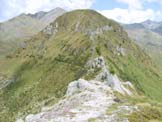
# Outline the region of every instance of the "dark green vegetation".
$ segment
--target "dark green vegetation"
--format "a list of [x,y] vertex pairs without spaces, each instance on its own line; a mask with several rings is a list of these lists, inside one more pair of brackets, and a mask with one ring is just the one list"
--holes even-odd
[[160,101],[162,100],[162,80],[156,67],[148,56],[133,42],[129,39],[127,34],[120,25],[115,22],[104,17],[98,13],[92,10],[78,10],[76,11],[68,12],[58,18],[45,29],[46,31],[50,26],[50,33],[48,32],[42,31],[31,39],[24,42],[26,46],[18,49],[15,53],[10,54],[10,56],[5,58],[1,65],[5,67],[0,73],[8,77],[14,76],[14,81],[0,91],[0,121],[5,122],[11,122],[17,118],[17,117],[34,113],[40,110],[41,106],[54,103],[65,94],[68,83],[74,80],[84,77],[88,79],[93,78],[96,72],[100,72],[100,69],[87,76],[87,69],[85,65],[88,60],[102,55],[109,66],[111,72],[117,74],[124,81],[130,80],[137,88],[140,94],[143,94],[152,99]]

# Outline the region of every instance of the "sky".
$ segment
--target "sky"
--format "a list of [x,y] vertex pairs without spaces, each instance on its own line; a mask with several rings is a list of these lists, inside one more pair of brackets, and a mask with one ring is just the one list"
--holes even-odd
[[121,23],[137,23],[142,22],[149,19],[149,20],[158,21],[162,21],[162,0],[0,0],[0,22],[2,22],[24,13],[31,13],[33,14],[40,11],[48,11],[57,7],[60,7],[68,11],[78,9],[94,9],[108,18],[113,19]]

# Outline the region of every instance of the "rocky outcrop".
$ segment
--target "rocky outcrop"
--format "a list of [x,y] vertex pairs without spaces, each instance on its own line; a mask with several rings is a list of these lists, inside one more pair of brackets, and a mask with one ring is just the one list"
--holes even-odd
[[109,72],[108,70],[105,70],[99,74],[96,78],[96,79],[100,79],[104,80],[104,82],[114,90],[124,95],[133,95],[133,93],[127,88],[126,88],[124,84],[126,83],[120,81],[117,75],[114,74],[114,75]]
[[106,31],[114,30],[113,29],[111,26],[107,25],[105,25],[105,26],[97,28],[95,29],[97,30],[86,30],[86,34],[90,35],[91,36],[102,34]]
[[117,46],[116,49],[117,56],[118,55],[120,55],[125,56],[126,54],[126,49],[122,47]]
[[94,29],[96,30],[88,29],[84,32],[86,33],[84,34],[89,35],[91,40],[95,39],[94,38],[94,36],[102,34],[106,31],[109,31],[113,30],[113,27],[108,25],[105,25],[105,26]]
[[90,70],[94,70],[96,68],[101,68],[105,66],[105,62],[103,57],[101,56],[99,57],[98,57],[94,59],[90,60],[87,62],[86,67]]
[[43,31],[43,34],[47,34],[50,35],[52,34],[52,29],[53,29],[52,25],[48,25]]
[[[129,87],[125,87],[126,83],[120,81],[117,75],[115,74],[111,74],[109,70],[109,68],[105,63],[104,59],[101,55],[101,57],[96,58],[92,60],[88,61],[87,66],[89,69],[90,70],[94,70],[96,68],[101,68],[101,72],[96,76],[95,80],[102,81],[109,86],[114,90],[124,95],[133,95],[133,93],[127,88]],[[128,86],[130,87],[134,90],[136,89],[132,88],[133,86],[130,82],[126,85],[130,85]]]
[[43,32],[43,34],[51,35],[55,35],[58,31],[58,23],[56,21],[56,24],[54,26],[51,24],[46,27],[42,32]]
[[[106,65],[103,57],[99,57],[94,59],[87,62],[86,67],[88,67],[90,71],[95,69],[96,68],[101,68],[102,70],[96,77],[96,78],[97,79],[88,81],[89,80],[80,79],[72,82],[68,85],[66,93],[62,100],[61,100],[56,104],[50,107],[43,107],[41,112],[35,115],[31,114],[29,115],[25,118],[25,122],[88,122],[92,120],[95,122],[129,122],[127,118],[118,116],[122,113],[126,115],[130,114],[138,108],[135,106],[130,106],[122,104],[123,105],[119,104],[118,106],[115,110],[111,111],[111,114],[107,114],[107,110],[114,104],[118,104],[119,100],[117,103],[114,91],[118,91],[120,93],[124,95],[132,95],[132,92],[128,89],[128,86],[133,89],[134,89],[133,85],[129,82],[122,83],[117,76],[110,73]],[[124,111],[125,113],[122,112]]]
[[114,103],[113,99],[114,99],[113,91],[112,91],[110,87],[108,87],[103,83],[96,81],[87,81],[83,79],[79,79],[79,80],[71,82],[68,87],[65,97],[66,98],[62,100],[47,111],[41,113],[36,115],[30,115],[26,117],[26,122],[47,122],[51,121],[56,122],[88,122],[88,119],[92,118],[96,118],[103,117],[106,111],[106,109]]
[[83,79],[79,79],[79,80],[74,81],[69,84],[66,94],[63,100],[62,100],[53,106],[48,108],[43,108],[41,113],[35,115],[31,115],[33,114],[27,116],[25,120],[25,122],[89,122],[92,118],[96,122],[128,122],[128,119],[123,117],[124,118],[119,118],[118,114],[124,112],[122,111],[127,111],[124,113],[129,114],[133,112],[135,107],[131,106],[120,106],[110,115],[107,114],[107,110],[114,104],[116,104],[115,100],[114,102],[115,96],[111,87],[109,87],[103,82],[93,80],[89,81]]
[[0,75],[0,90],[4,88],[10,84],[11,83],[15,81],[15,78],[14,77],[10,78],[6,78],[6,77]]

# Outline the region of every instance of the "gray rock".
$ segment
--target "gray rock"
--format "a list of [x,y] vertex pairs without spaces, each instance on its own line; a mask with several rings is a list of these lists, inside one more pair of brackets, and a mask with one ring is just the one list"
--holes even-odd
[[96,68],[102,68],[105,64],[103,57],[102,56],[97,58],[96,58],[87,62],[86,67],[87,67],[92,70]]
[[126,49],[118,46],[116,49],[118,55],[122,55],[122,56],[126,55]]
[[111,106],[114,102],[114,96],[112,90],[103,83],[99,81],[93,81],[95,80],[89,81],[83,79],[79,79],[79,80],[74,81],[69,84],[66,94],[63,100],[62,100],[49,109],[35,115],[28,115],[25,122],[89,122],[87,121],[91,118],[98,118],[103,117],[106,113],[107,108]]
[[114,29],[110,26],[106,25],[107,26],[100,27],[94,30],[88,29],[90,30],[86,30],[86,34],[92,36],[102,34],[106,31],[109,31]]
[[47,26],[43,31],[44,34],[52,35],[53,27],[51,24]]
[[[128,95],[132,95],[132,92],[124,86],[122,82],[121,82],[117,76],[118,75],[112,74],[110,73],[109,68],[105,63],[104,58],[101,56],[99,57],[89,61],[88,62],[86,65],[87,68],[88,66],[89,70],[94,70],[96,68],[101,68],[101,72],[96,76],[95,80],[99,81],[103,81],[104,82],[110,87],[114,90],[119,92],[120,93],[124,95],[126,94]],[[131,86],[132,88],[132,85]]]
[[0,89],[2,89],[9,85],[11,83],[15,81],[15,78],[14,77],[10,78],[5,78],[1,76],[0,77]]

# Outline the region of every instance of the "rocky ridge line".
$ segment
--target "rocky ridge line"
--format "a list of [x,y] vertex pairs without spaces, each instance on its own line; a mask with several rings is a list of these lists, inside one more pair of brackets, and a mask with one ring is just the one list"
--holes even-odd
[[89,67],[89,70],[93,70],[95,68],[102,68],[102,70],[96,78],[95,80],[90,80],[90,81],[82,79],[77,80],[70,83],[68,86],[66,94],[62,100],[61,100],[56,104],[50,107],[43,107],[41,112],[35,115],[31,114],[26,117],[24,121],[22,119],[18,119],[17,122],[65,122],[65,121],[70,122],[88,122],[93,119],[94,121],[95,122],[129,122],[127,118],[124,117],[122,118],[119,117],[118,114],[123,112],[123,110],[125,115],[130,114],[138,108],[135,106],[119,105],[116,110],[113,111],[111,115],[107,115],[107,111],[113,104],[117,104],[116,97],[114,91],[116,91],[124,95],[133,95],[133,94],[130,90],[125,87],[125,85],[127,85],[134,89],[133,85],[129,82],[123,83],[118,79],[117,75],[115,75],[111,74],[106,66],[105,62],[103,57],[99,57],[89,61],[86,66]]

